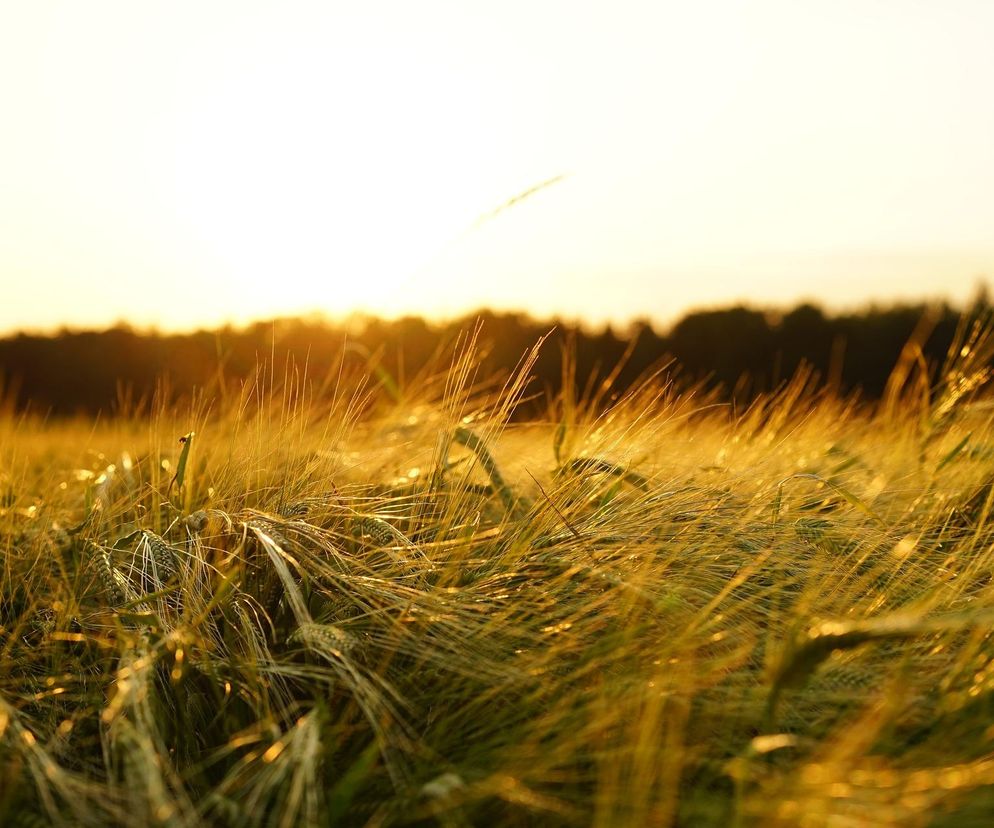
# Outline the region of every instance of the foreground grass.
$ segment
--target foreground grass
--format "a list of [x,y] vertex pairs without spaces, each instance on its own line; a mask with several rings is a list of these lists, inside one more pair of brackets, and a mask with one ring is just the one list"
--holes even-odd
[[910,346],[884,403],[872,409],[815,392],[805,377],[741,412],[694,393],[677,394],[658,377],[614,401],[607,386],[575,397],[568,383],[545,423],[507,424],[525,389],[528,363],[502,388],[476,383],[472,342],[463,343],[451,368],[398,391],[384,377],[378,391],[346,367],[323,388],[261,376],[242,393],[140,418],[49,425],[7,414],[0,428],[0,824],[135,825],[647,824],[986,825],[994,811],[994,410],[978,396],[993,349],[986,334],[965,327],[953,358],[929,381]]

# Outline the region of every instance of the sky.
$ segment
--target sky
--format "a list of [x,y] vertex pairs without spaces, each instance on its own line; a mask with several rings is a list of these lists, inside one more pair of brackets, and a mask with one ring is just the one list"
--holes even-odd
[[[809,298],[832,308],[940,297],[963,302],[994,272],[994,4],[986,0],[754,0],[750,2],[470,2],[341,2],[0,0],[0,332],[113,324],[181,329],[300,313],[453,316],[485,306],[599,322],[645,317],[665,322],[691,308],[743,301],[770,307]],[[500,209],[515,197],[551,179],[528,197]]]

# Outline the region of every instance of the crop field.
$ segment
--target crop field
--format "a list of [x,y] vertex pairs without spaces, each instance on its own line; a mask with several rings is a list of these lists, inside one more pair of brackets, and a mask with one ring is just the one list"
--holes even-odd
[[959,826],[991,824],[994,807],[994,408],[985,395],[994,349],[990,325],[965,321],[945,364],[928,365],[910,341],[880,402],[834,396],[806,371],[774,393],[739,406],[661,369],[621,394],[609,374],[594,384],[576,383],[565,353],[562,390],[545,396],[528,381],[533,353],[505,377],[479,376],[477,334],[466,334],[436,368],[402,386],[369,363],[352,357],[326,378],[289,366],[261,366],[253,382],[218,385],[140,414],[49,421],[8,408],[0,414],[0,826],[568,825]]

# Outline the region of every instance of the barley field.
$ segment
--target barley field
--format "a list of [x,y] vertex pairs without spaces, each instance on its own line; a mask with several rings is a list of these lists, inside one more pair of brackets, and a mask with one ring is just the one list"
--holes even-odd
[[881,402],[835,397],[804,371],[774,394],[737,406],[662,369],[620,395],[610,378],[578,389],[566,354],[562,392],[543,401],[528,382],[531,354],[507,377],[479,376],[476,334],[453,344],[450,364],[402,386],[353,359],[324,379],[290,366],[261,366],[254,382],[205,390],[144,415],[50,421],[5,410],[0,421],[0,824],[93,826],[568,825],[958,826],[991,824],[994,807],[994,408],[984,392],[994,351],[990,325],[965,321],[945,364],[929,366],[909,342]]

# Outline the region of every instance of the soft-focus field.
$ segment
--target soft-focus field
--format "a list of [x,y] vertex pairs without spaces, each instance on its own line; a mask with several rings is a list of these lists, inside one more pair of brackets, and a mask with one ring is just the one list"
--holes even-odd
[[527,360],[506,384],[475,375],[473,338],[457,344],[451,366],[400,389],[353,357],[335,375],[306,382],[295,370],[264,371],[240,392],[213,392],[153,416],[49,424],[8,412],[0,418],[0,814],[1,825],[591,825],[987,825],[994,816],[994,413],[982,395],[994,346],[983,330],[966,325],[947,365],[926,368],[910,344],[880,405],[834,399],[803,375],[776,395],[740,409],[653,375],[637,391],[615,399],[608,384],[566,389],[538,422],[510,420],[516,404],[529,395]]

